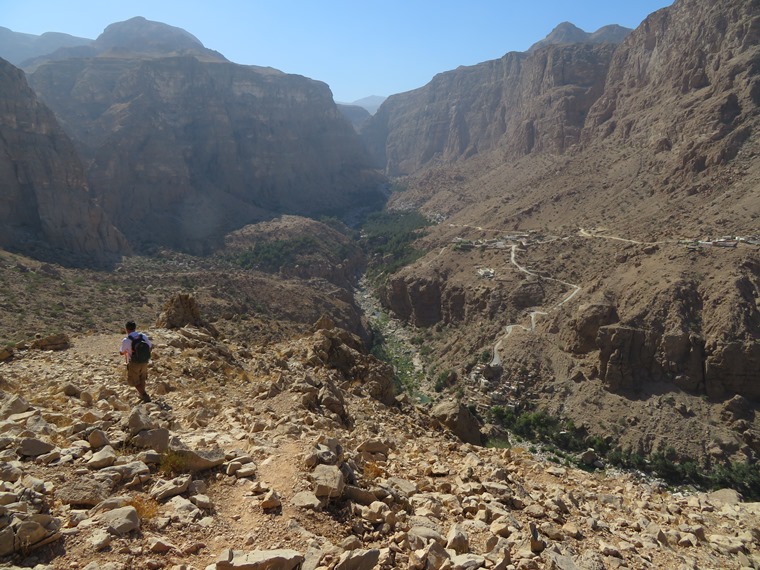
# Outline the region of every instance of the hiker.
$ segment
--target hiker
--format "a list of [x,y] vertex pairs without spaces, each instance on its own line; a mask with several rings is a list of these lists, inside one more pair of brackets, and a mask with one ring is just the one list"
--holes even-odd
[[125,360],[127,367],[127,383],[136,388],[143,402],[147,403],[151,401],[150,397],[145,389],[147,379],[148,365],[150,358],[152,348],[152,344],[147,335],[136,331],[136,324],[132,321],[128,321],[125,326],[127,336],[122,340],[120,348],[120,354],[124,355]]

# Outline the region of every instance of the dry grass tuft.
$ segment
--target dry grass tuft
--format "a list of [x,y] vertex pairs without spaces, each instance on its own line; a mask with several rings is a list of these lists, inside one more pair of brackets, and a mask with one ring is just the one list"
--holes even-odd
[[375,462],[368,462],[363,469],[363,474],[364,478],[370,481],[375,479],[379,477],[385,476],[386,473],[384,469]]
[[155,518],[158,514],[160,505],[158,501],[150,497],[142,495],[137,495],[128,502],[128,505],[133,506],[136,510],[141,521],[149,521]]

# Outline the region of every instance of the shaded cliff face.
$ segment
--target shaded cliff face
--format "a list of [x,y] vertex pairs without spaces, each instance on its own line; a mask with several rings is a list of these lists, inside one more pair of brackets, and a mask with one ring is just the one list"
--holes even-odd
[[567,46],[549,46],[528,54],[512,52],[499,59],[437,75],[429,84],[419,89],[390,97],[362,129],[362,136],[377,165],[384,168],[389,175],[411,174],[427,166],[451,162],[501,147],[512,157],[539,151],[562,152],[577,142],[588,110],[601,93],[614,45],[575,44]]
[[0,202],[0,246],[18,251],[40,254],[40,248],[57,250],[65,255],[74,254],[87,257],[92,261],[105,261],[116,255],[127,251],[126,241],[110,222],[99,207],[94,204],[87,189],[82,167],[73,145],[56,121],[52,112],[39,102],[27,83],[23,72],[4,60],[0,60],[0,183],[3,198]]
[[370,161],[350,123],[339,113],[326,84],[268,68],[231,64],[220,54],[204,47],[195,37],[181,29],[138,18],[110,25],[86,51],[61,50],[28,68],[30,85],[54,112],[74,142],[85,164],[88,184],[101,205],[137,249],[148,252],[155,246],[166,246],[203,253],[223,244],[224,234],[248,224],[282,213],[308,215],[340,215],[383,204],[382,177],[370,169]]
[[281,212],[309,215],[340,213],[381,201],[378,176],[368,170],[369,161],[349,123],[339,113],[325,84],[274,70],[223,63],[205,63],[191,56],[158,59],[75,59],[42,65],[29,79],[34,88],[58,114],[86,160],[90,185],[119,228],[140,248],[153,243],[200,252],[220,244],[224,233]]

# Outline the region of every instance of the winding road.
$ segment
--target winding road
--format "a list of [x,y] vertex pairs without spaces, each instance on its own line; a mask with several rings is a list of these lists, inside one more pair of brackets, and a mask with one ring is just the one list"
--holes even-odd
[[490,363],[491,366],[501,366],[502,360],[499,351],[502,347],[504,342],[510,335],[515,328],[520,328],[531,333],[535,328],[537,316],[546,316],[552,311],[557,309],[574,298],[581,290],[581,286],[570,283],[555,278],[545,277],[529,270],[518,263],[516,257],[517,245],[511,245],[510,262],[521,272],[527,275],[558,283],[573,290],[561,301],[549,309],[549,312],[543,311],[533,311],[527,314],[530,320],[529,327],[518,323],[505,326],[505,333],[496,343],[493,349],[493,357]]

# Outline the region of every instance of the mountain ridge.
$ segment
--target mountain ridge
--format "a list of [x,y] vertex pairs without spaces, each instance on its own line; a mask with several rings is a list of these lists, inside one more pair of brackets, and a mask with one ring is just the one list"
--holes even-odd
[[586,32],[570,22],[562,22],[555,27],[545,38],[533,44],[527,51],[531,52],[549,45],[557,45],[575,43],[589,43],[594,44],[605,43],[618,44],[622,42],[632,29],[615,24],[606,25],[593,32]]
[[[756,187],[760,174],[756,165],[758,105],[755,95],[759,52],[754,41],[757,7],[740,1],[719,6],[703,1],[682,1],[650,16],[612,52],[600,89],[588,106],[578,106],[584,116],[571,145],[514,154],[515,136],[467,159],[455,154],[441,165],[431,162],[403,180],[406,190],[391,197],[391,209],[419,208],[431,219],[440,220],[419,243],[428,254],[394,275],[380,288],[387,307],[416,326],[447,331],[432,349],[438,369],[450,370],[462,381],[457,385],[483,404],[536,407],[593,427],[595,433],[647,454],[668,448],[711,461],[733,456],[755,461],[760,451],[760,428],[755,411],[747,424],[719,421],[703,432],[689,418],[704,418],[737,397],[757,411],[758,394],[754,371],[760,361],[760,325],[756,219],[760,208]],[[481,377],[461,361],[488,350],[494,365]],[[489,390],[510,385],[512,399],[500,400]],[[689,415],[701,397],[710,403],[709,410]],[[562,52],[572,47],[552,46],[534,53]],[[676,410],[665,405],[668,398],[684,399]],[[433,100],[446,91],[427,94]],[[589,405],[597,417],[588,419]]]

